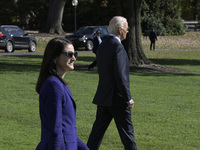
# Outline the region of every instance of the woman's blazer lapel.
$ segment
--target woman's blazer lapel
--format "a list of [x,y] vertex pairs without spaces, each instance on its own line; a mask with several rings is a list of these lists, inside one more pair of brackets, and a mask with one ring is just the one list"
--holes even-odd
[[75,108],[76,108],[75,100],[74,99],[68,87],[69,86],[65,86],[65,88],[67,92],[74,104]]

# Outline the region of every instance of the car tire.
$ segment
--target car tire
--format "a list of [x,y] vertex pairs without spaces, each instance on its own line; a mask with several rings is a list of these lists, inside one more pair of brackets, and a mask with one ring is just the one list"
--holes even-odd
[[11,41],[7,41],[5,48],[5,52],[12,53],[10,52],[14,52],[14,47],[12,42]]
[[37,42],[31,41],[30,40],[29,47],[28,51],[31,52],[35,52],[36,50],[36,46],[37,48],[36,43]]
[[94,46],[93,41],[89,40],[88,40],[86,44],[86,50],[92,51]]

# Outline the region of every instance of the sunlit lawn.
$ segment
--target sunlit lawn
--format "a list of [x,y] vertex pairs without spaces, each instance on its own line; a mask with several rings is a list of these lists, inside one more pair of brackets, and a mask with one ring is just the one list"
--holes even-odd
[[[153,62],[172,67],[176,67],[190,70],[193,72],[179,74],[173,73],[140,73],[130,72],[130,84],[132,96],[135,101],[135,106],[132,112],[132,118],[135,130],[136,142],[140,150],[200,150],[200,112],[199,108],[200,104],[200,51],[154,51],[156,52],[145,51],[146,54]],[[35,91],[35,86],[39,72],[42,55],[22,55],[20,56],[0,56],[0,119],[0,150],[34,150],[40,139],[40,123],[38,105],[38,96]],[[86,143],[95,118],[96,106],[91,103],[97,87],[98,81],[98,75],[97,70],[88,71],[76,69],[67,73],[65,79],[69,83],[69,87],[76,101],[77,107],[77,127],[79,137]],[[103,140],[100,150],[123,150],[123,148],[114,122],[112,122],[107,131]],[[94,58],[93,53],[87,54],[79,54],[76,64],[88,64],[92,62]]]
[[[184,35],[174,36],[158,36],[157,38],[158,40],[156,42],[156,49],[159,50],[189,50],[187,51],[196,50],[200,50],[200,32],[188,32]],[[149,50],[150,48],[150,43],[149,38],[142,37],[142,43],[143,47],[145,50]]]

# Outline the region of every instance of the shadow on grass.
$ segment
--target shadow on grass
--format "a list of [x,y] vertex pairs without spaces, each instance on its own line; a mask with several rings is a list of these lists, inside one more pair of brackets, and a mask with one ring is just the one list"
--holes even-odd
[[43,56],[41,55],[13,55],[11,56],[1,56],[0,63],[0,74],[4,74],[4,72],[10,72],[8,71],[15,72],[30,72],[28,71],[35,72],[39,72],[41,64],[41,61]]
[[95,60],[96,58],[92,56],[78,56],[77,58],[77,62],[78,61],[91,62]]
[[43,57],[43,55],[37,54],[39,55],[30,54],[32,55],[26,54],[28,55],[8,55],[3,57],[19,58],[30,59],[42,59]]
[[184,59],[149,59],[156,64],[165,65],[200,65],[200,60],[194,60],[190,59],[192,60]]
[[[185,72],[178,71],[180,72],[163,72],[160,70],[151,68],[143,67],[130,67],[130,73],[131,75],[148,76],[200,76],[200,72],[196,73],[188,72],[183,71]],[[77,64],[79,65],[75,65],[75,70],[77,71],[81,71],[81,72],[85,71],[85,73],[92,74],[98,74],[98,69],[99,68],[95,67],[89,71],[88,70],[88,65],[83,65]]]
[[148,72],[130,72],[131,75],[146,76],[200,76],[200,74],[194,73],[154,73],[150,72],[152,73]]
[[[20,72],[30,72],[28,71],[35,72],[39,72],[43,55],[13,55],[11,56],[1,56],[0,63],[0,74],[2,74],[5,72],[13,71]],[[130,74],[137,73],[138,75],[147,76],[168,76],[172,75],[193,76],[200,76],[199,72],[195,73],[184,71],[180,71],[183,69],[181,69],[177,72],[173,72],[173,68],[171,71],[167,72],[163,71],[158,68],[140,67],[130,67]],[[151,61],[157,64],[164,65],[200,65],[200,61],[198,60],[174,59],[151,59]],[[84,64],[80,64],[79,61],[88,62],[92,62],[95,58],[92,56],[80,56],[76,59],[78,60],[76,64],[75,65],[75,70],[78,71],[85,71],[85,73],[92,74],[97,74],[98,72],[96,67],[90,71],[88,71],[88,65]]]

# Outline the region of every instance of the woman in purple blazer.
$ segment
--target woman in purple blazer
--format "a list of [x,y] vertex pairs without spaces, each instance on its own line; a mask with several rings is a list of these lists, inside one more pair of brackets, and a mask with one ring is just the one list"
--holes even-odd
[[53,38],[47,45],[44,53],[43,60],[38,80],[36,87],[36,90],[39,95],[39,105],[41,124],[41,140],[36,149],[37,150],[90,150],[77,136],[76,121],[76,105],[71,93],[68,87],[66,82],[64,81],[64,77],[67,71],[74,69],[74,61],[76,61],[77,52],[74,52],[74,48],[71,42],[65,39],[59,38]]

